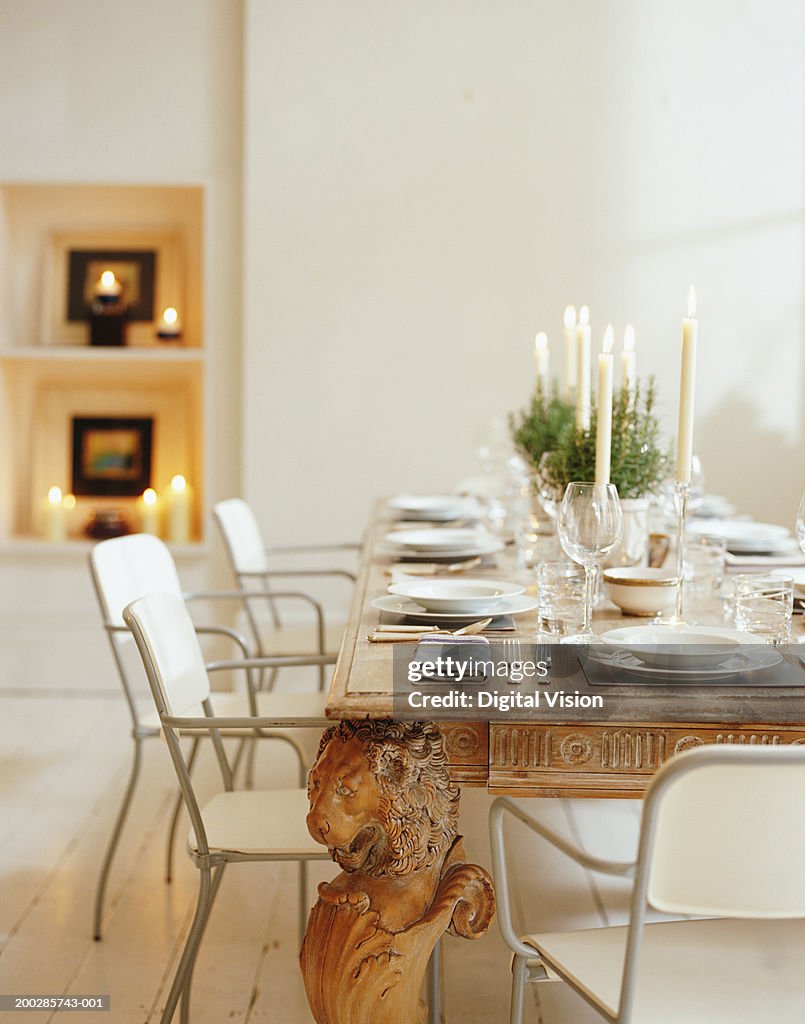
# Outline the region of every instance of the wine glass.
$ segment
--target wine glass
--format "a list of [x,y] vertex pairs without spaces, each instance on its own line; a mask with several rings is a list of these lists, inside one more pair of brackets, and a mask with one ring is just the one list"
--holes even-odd
[[623,527],[622,511],[616,487],[611,484],[601,484],[571,481],[568,485],[559,510],[558,521],[559,540],[564,551],[573,561],[581,564],[585,570],[585,584],[584,617],[580,633],[563,638],[563,642],[588,643],[596,639],[592,629],[592,612],[595,575],[596,568],[621,540]]
[[801,550],[805,553],[805,496],[804,494],[798,509],[795,527],[797,536]]

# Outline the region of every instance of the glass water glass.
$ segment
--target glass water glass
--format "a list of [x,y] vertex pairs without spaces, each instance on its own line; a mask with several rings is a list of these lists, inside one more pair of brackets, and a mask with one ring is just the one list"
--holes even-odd
[[720,590],[724,578],[726,557],[726,539],[718,536],[703,535],[686,540],[684,548],[684,583],[690,591],[703,594],[716,593]]
[[583,568],[576,563],[564,561],[541,562],[537,569],[538,628],[540,636],[560,637],[578,633],[583,626],[585,590],[585,574]]
[[783,643],[791,639],[793,602],[793,577],[775,574],[741,574],[734,577],[734,611],[736,628],[755,635],[761,639],[774,644]]
[[564,642],[589,643],[596,639],[592,629],[592,611],[595,576],[596,570],[621,540],[623,527],[622,511],[616,487],[611,484],[602,484],[583,482],[570,482],[567,487],[560,508],[557,522],[559,539],[563,550],[567,556],[584,567],[586,584],[585,588],[584,617],[580,633],[566,637]]

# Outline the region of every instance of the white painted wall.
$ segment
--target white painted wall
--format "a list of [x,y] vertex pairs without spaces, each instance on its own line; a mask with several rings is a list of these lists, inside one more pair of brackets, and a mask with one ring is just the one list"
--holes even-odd
[[532,385],[532,336],[544,328],[557,346],[563,306],[589,303],[598,344],[607,321],[637,326],[640,372],[657,374],[669,429],[675,417],[680,326],[690,282],[699,289],[700,349],[697,442],[711,490],[728,495],[751,513],[791,524],[805,481],[805,320],[803,308],[804,65],[805,7],[797,0],[586,0],[483,3],[449,0],[307,2],[246,0],[244,465],[246,491],[277,539],[354,536],[378,493],[448,486],[474,468],[474,441],[484,421],[521,405]]

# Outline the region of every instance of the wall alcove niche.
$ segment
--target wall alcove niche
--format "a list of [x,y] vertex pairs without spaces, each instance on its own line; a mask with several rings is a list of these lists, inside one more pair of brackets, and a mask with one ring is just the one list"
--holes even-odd
[[[5,455],[0,462],[0,546],[52,549],[44,541],[47,493],[52,486],[71,492],[74,417],[140,417],[153,421],[153,438],[150,485],[158,492],[158,532],[169,537],[167,507],[171,499],[170,481],[177,474],[188,480],[189,530],[187,541],[191,547],[202,543],[206,476],[203,302],[204,229],[205,196],[203,186],[161,186],[30,184],[0,184],[0,431]],[[93,283],[103,269],[113,270],[131,291],[130,309],[136,309],[136,322],[124,312],[123,345],[90,345],[90,325],[74,315],[77,285],[93,310]],[[65,510],[68,548],[87,545],[84,527],[91,511],[118,508],[134,531],[142,527],[140,496],[77,495],[74,507]],[[175,338],[158,338],[163,310],[170,305],[177,310],[181,333]],[[68,279],[71,261],[87,278],[77,283]],[[153,281],[142,282],[143,268],[154,268]],[[144,306],[139,300],[144,292],[152,300]]]

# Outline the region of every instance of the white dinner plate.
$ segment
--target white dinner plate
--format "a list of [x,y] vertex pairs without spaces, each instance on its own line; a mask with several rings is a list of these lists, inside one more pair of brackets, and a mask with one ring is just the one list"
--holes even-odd
[[728,550],[737,554],[751,554],[775,551],[789,540],[790,532],[786,527],[774,524],[735,520],[714,519],[700,522],[693,520],[686,527],[689,536],[714,535],[726,538]]
[[406,519],[415,520],[449,521],[455,519],[471,519],[480,517],[480,506],[475,499],[457,495],[399,495],[389,501],[389,507]]
[[398,530],[387,534],[384,539],[389,544],[402,549],[428,552],[439,550],[447,552],[462,549],[467,549],[494,539],[489,533],[470,528],[461,528],[453,529],[449,528]]
[[[427,611],[408,598],[392,595],[384,595],[373,600],[370,605],[379,611],[406,616],[412,620],[430,623],[464,623],[477,618],[485,618],[490,616],[473,613],[447,613]],[[526,594],[501,599],[494,611],[494,617],[519,615],[537,608],[537,600]]]
[[627,651],[643,664],[662,669],[693,669],[719,666],[730,656],[736,654],[738,646],[751,645],[756,646],[764,641],[750,634],[717,626],[692,626],[646,625],[610,630],[600,636],[601,642]]
[[466,559],[489,555],[499,552],[505,548],[505,542],[486,534],[488,538],[469,547],[459,549],[449,548],[437,548],[425,550],[406,549],[396,545],[379,545],[376,551],[377,555],[407,561],[439,561],[454,562]]
[[502,599],[519,595],[526,591],[524,586],[503,581],[463,578],[459,579],[409,580],[390,584],[388,588],[390,594],[412,600],[426,610],[445,613],[494,614]]
[[739,675],[775,667],[783,661],[782,655],[772,647],[758,644],[751,652],[740,652],[728,656],[720,665],[713,667],[687,668],[666,668],[650,666],[641,662],[629,650],[617,650],[611,654],[605,655],[591,651],[588,657],[596,663],[651,679],[682,683],[697,682],[712,683]]

